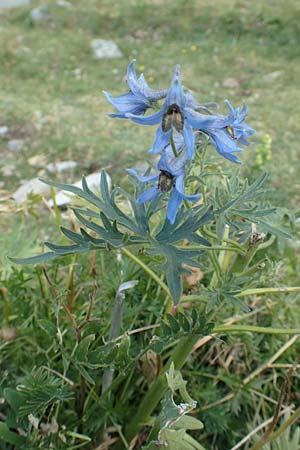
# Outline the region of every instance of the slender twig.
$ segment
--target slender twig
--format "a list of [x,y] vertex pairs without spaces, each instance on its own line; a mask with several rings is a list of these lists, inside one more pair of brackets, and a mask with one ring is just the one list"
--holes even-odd
[[[260,424],[254,429],[249,433],[240,441],[233,447],[229,450],[237,450],[239,449],[248,441],[254,436],[262,429],[269,425],[272,421],[273,418],[270,418]],[[290,408],[286,408],[282,410],[279,415],[281,416],[285,414],[286,412],[290,411]]]
[[66,383],[70,385],[72,387],[74,387],[75,383],[66,377],[55,370],[50,368],[46,366],[42,366],[42,368],[56,376],[60,378]]
[[[297,359],[291,368],[290,368],[282,386],[279,397],[276,407],[274,415],[271,422],[263,435],[255,445],[250,448],[253,450],[259,450],[266,442],[270,441],[271,435],[278,421],[280,414],[280,412],[284,399],[288,394],[289,390],[289,386],[294,373],[295,367],[299,361],[299,357]],[[282,433],[280,432],[278,436]]]
[[156,282],[164,291],[170,298],[172,298],[168,287],[160,278],[157,274],[138,258],[133,254],[126,248],[123,247],[121,250],[127,256],[144,270],[152,279],[156,281]]
[[297,421],[300,416],[300,407],[299,407],[278,429],[270,435],[269,440],[271,442],[272,442],[278,438],[287,428]]
[[[264,371],[272,366],[273,362],[279,358],[285,351],[295,343],[299,336],[293,336],[290,340],[283,345],[270,359],[256,369],[250,374],[242,380],[242,385],[244,386],[248,384]],[[207,410],[224,403],[231,400],[235,396],[235,392],[233,390],[221,399],[215,402],[209,404],[202,407],[202,410]]]

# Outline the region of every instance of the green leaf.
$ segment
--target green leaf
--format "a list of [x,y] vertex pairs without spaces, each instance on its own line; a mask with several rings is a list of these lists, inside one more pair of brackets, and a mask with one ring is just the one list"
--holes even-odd
[[246,304],[243,302],[238,298],[233,295],[228,293],[224,293],[223,296],[236,306],[238,306],[243,312],[248,313],[252,311],[252,308],[251,308]]
[[190,332],[191,330],[191,325],[189,321],[185,315],[184,313],[178,312],[177,318],[180,325],[182,329],[186,332]]
[[18,446],[18,448],[26,442],[26,437],[18,435],[17,433],[10,431],[6,424],[2,422],[0,422],[0,442],[1,440],[10,444]]
[[42,329],[46,334],[53,338],[56,338],[57,332],[57,327],[49,320],[45,319],[41,319],[37,321],[37,323]]
[[82,235],[71,230],[64,228],[66,227],[61,227],[60,229],[63,234],[69,239],[76,243],[77,244],[82,244],[83,240],[83,236]]
[[90,375],[88,371],[86,370],[84,366],[80,364],[77,364],[75,365],[77,369],[86,381],[92,385],[93,386],[95,385],[95,381],[94,380]]
[[53,244],[49,242],[45,242],[45,245],[57,255],[61,256],[70,254],[79,253],[84,253],[88,251],[89,247],[87,242],[83,242],[83,244],[81,245],[76,245],[78,244],[72,245],[59,245]]
[[90,344],[94,341],[95,337],[96,336],[92,334],[85,337],[81,340],[76,349],[73,356],[74,360],[78,362],[83,362],[87,361],[87,357],[88,351]]
[[53,259],[57,256],[54,252],[47,252],[42,254],[31,257],[24,258],[20,258],[8,257],[10,261],[11,261],[16,264],[37,264]]
[[174,334],[177,334],[180,330],[180,326],[178,322],[173,315],[169,314],[167,314],[167,319],[171,329]]

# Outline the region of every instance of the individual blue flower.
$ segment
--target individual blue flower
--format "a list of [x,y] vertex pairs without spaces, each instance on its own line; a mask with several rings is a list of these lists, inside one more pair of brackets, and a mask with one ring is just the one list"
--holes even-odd
[[135,60],[132,60],[128,66],[126,79],[130,91],[117,97],[112,97],[108,92],[103,91],[104,94],[109,103],[111,103],[118,112],[114,114],[110,114],[110,117],[127,118],[126,114],[130,113],[136,115],[143,115],[147,109],[151,107],[153,103],[165,97],[167,93],[167,90],[157,91],[150,89],[142,73],[138,79],[136,73],[134,66]]
[[192,95],[189,91],[184,91],[181,84],[180,71],[180,67],[178,64],[175,68],[174,74],[171,86],[167,93],[166,98],[161,110],[151,115],[142,117],[129,112],[126,116],[136,123],[144,125],[160,125],[156,133],[156,136],[150,153],[156,154],[162,151],[169,144],[174,133],[178,133],[183,136],[188,159],[193,159],[194,155],[194,148],[195,140],[192,127],[185,115],[185,108],[193,106],[194,103],[196,103]]
[[193,128],[200,130],[209,136],[212,143],[218,152],[227,159],[235,163],[242,163],[234,153],[244,151],[238,144],[249,145],[247,139],[255,133],[254,129],[244,122],[247,114],[247,108],[245,104],[242,109],[238,108],[234,108],[228,100],[224,100],[229,110],[229,114],[223,116],[221,115],[207,115],[201,114],[190,108],[186,108],[185,114],[187,119]]
[[155,182],[155,184],[143,192],[137,199],[137,203],[144,203],[150,201],[159,196],[171,192],[167,208],[167,217],[172,224],[174,223],[178,209],[183,200],[194,201],[198,200],[202,194],[186,195],[184,191],[184,184],[185,168],[188,161],[187,155],[184,151],[175,159],[173,153],[171,146],[167,146],[164,151],[157,165],[159,172],[158,174],[147,176],[138,175],[136,171],[132,169],[128,169],[127,172],[137,178],[142,183],[148,183]]

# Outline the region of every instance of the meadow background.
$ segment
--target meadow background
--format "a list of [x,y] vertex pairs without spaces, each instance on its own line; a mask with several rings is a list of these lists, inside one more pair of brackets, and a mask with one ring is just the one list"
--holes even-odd
[[[12,9],[0,9],[0,126],[9,128],[9,136],[0,136],[0,245],[1,279],[0,390],[20,383],[25,375],[48,359],[51,365],[56,358],[50,353],[51,342],[37,324],[40,319],[57,313],[39,267],[17,267],[10,264],[6,255],[19,256],[40,251],[42,240],[58,241],[57,218],[45,205],[41,196],[30,196],[27,202],[17,204],[9,198],[24,181],[40,175],[50,177],[45,168],[46,164],[68,159],[79,163],[74,170],[61,174],[52,174],[51,178],[65,183],[77,181],[81,176],[105,168],[112,177],[115,184],[128,185],[125,168],[145,163],[145,151],[151,146],[153,131],[122,120],[111,120],[106,114],[113,111],[102,95],[102,89],[116,96],[126,91],[124,78],[128,62],[135,57],[137,73],[143,72],[152,88],[168,88],[174,64],[181,64],[183,85],[194,92],[199,102],[217,101],[225,114],[223,100],[227,97],[235,107],[246,101],[249,108],[248,122],[257,132],[252,145],[244,151],[242,173],[252,179],[265,170],[269,175],[266,187],[271,201],[285,212],[285,223],[294,239],[276,241],[269,251],[265,278],[271,286],[299,286],[299,238],[300,164],[299,160],[300,106],[300,4],[297,0],[241,1],[178,0],[148,1],[72,0],[68,7],[53,1],[47,1],[48,13],[44,19],[35,23],[30,16],[30,10],[47,4],[33,0],[29,6]],[[203,348],[185,367],[182,374],[188,380],[192,395],[199,403],[199,416],[205,427],[200,442],[209,449],[228,449],[260,423],[272,416],[287,369],[286,365],[294,362],[299,352],[299,341],[295,340],[271,368],[258,375],[249,389],[241,388],[241,381],[257,367],[268,362],[289,338],[254,336],[249,334],[227,337],[225,346],[215,340]],[[93,288],[95,271],[99,286],[96,304],[103,332],[107,332],[112,300],[120,282],[115,258],[98,254],[95,262],[85,255],[73,261],[72,290],[77,294],[79,312],[83,310],[87,292]],[[258,310],[245,321],[263,326],[298,327],[300,319],[298,293],[251,298]],[[144,282],[129,301],[126,319],[127,328],[154,321],[162,306],[155,283]],[[90,44],[94,38],[113,40],[123,52],[123,58],[94,60]],[[49,269],[62,296],[70,292],[68,258],[52,264]],[[8,139],[23,139],[23,149],[17,153],[7,149]],[[299,374],[295,374],[290,402],[299,403]],[[211,406],[231,392],[235,393],[232,401]],[[225,309],[220,312],[219,321],[225,321],[233,312]],[[63,213],[60,219],[67,224],[72,220],[70,213]],[[145,302],[145,289],[154,296],[153,303]],[[130,397],[132,393],[128,385],[121,395]],[[134,276],[142,276],[136,267],[129,267]],[[235,170],[224,160],[230,171]]]

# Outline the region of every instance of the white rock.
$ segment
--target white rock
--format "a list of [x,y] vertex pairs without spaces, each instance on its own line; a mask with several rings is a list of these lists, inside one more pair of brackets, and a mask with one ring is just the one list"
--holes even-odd
[[25,182],[24,184],[20,186],[16,192],[12,195],[12,199],[14,199],[17,203],[26,201],[28,193],[40,194],[46,196],[50,195],[50,186],[42,182],[37,178],[34,178],[30,180]]
[[90,45],[93,51],[93,54],[95,59],[113,58],[119,58],[123,57],[123,55],[121,51],[117,45],[113,41],[109,41],[101,39],[95,39],[93,40],[92,40]]
[[9,133],[9,128],[6,126],[1,126],[0,129],[0,137],[4,137],[8,135]]
[[78,166],[77,162],[73,161],[59,161],[61,162],[51,163],[50,163],[46,165],[46,169],[51,173],[60,173],[73,169]]
[[7,146],[8,150],[12,152],[19,152],[23,149],[24,145],[24,140],[20,139],[13,139],[8,141]]
[[273,71],[275,72],[271,72],[265,75],[264,74],[263,80],[267,82],[272,82],[279,78],[282,74],[282,71]]
[[48,19],[49,15],[48,7],[46,6],[41,6],[31,10],[30,14],[30,18],[33,23],[38,23]]
[[240,81],[238,79],[234,78],[226,78],[225,80],[224,78],[222,85],[226,88],[236,88],[240,86]]
[[73,6],[71,2],[64,0],[57,0],[56,3],[59,6],[67,8],[72,8]]
[[7,9],[14,8],[22,6],[26,6],[29,5],[31,0],[0,0],[0,9]]
[[[61,207],[66,206],[70,203],[72,198],[74,195],[73,193],[60,191],[55,196],[55,200],[58,207]],[[86,177],[86,180],[89,188],[93,191],[99,191],[101,175],[101,173],[92,173]],[[107,184],[108,182],[109,189],[111,189],[112,184],[110,176],[106,173]],[[77,187],[82,188],[82,182],[81,180],[77,182],[72,185]],[[54,205],[52,199],[48,201],[48,205],[51,207],[55,206]]]

